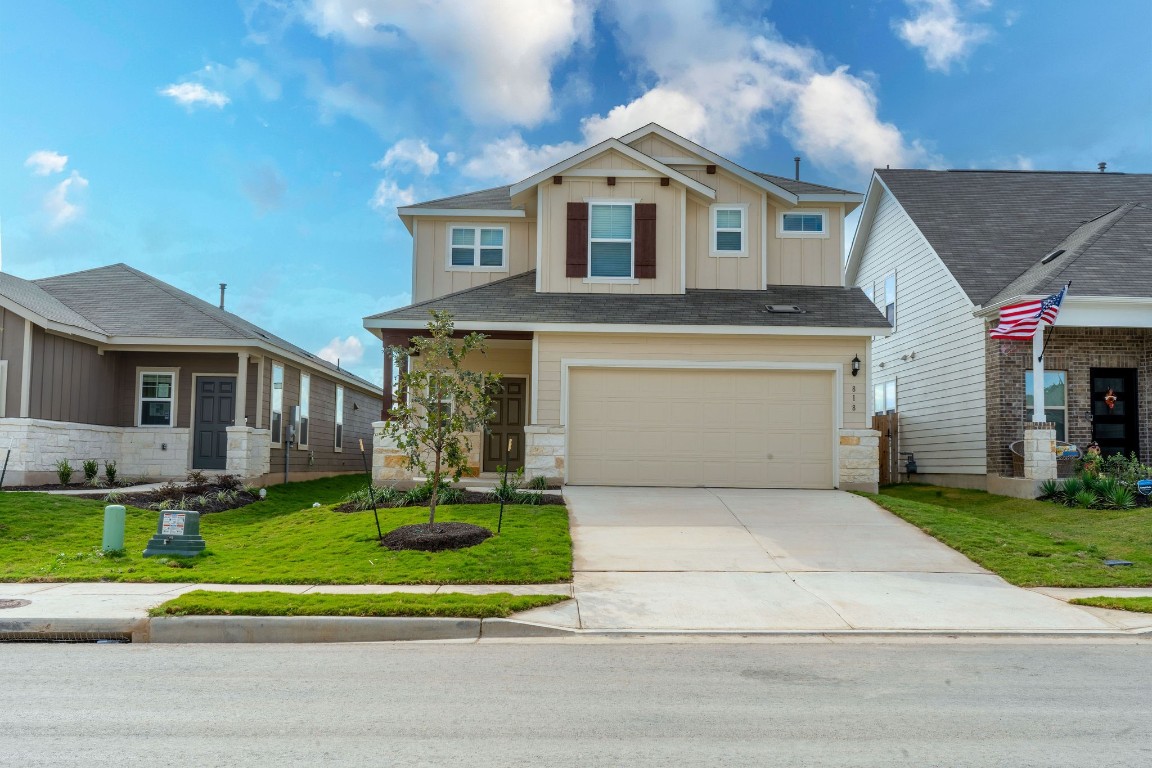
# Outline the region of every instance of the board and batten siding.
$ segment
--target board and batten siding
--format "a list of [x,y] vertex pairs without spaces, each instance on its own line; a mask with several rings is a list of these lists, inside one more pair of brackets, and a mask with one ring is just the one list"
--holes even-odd
[[[413,221],[414,257],[413,302],[419,302],[482,285],[533,269],[536,261],[536,221],[529,219],[470,218],[463,215],[459,217],[415,217]],[[506,246],[506,270],[471,270],[464,268],[448,269],[450,227],[455,224],[508,228],[508,239]]]
[[0,392],[0,396],[5,397],[5,407],[4,414],[8,417],[18,417],[20,413],[25,317],[0,307],[0,359],[6,363],[6,392]]
[[896,379],[897,410],[900,415],[900,451],[914,453],[920,474],[986,474],[986,421],[984,323],[973,316],[973,305],[907,214],[888,190],[883,190],[856,274],[855,284],[867,291],[875,284],[880,286],[888,273],[896,272],[896,327],[893,335],[873,339],[871,369],[874,386]]
[[117,376],[117,364],[111,355],[101,355],[97,346],[50,333],[35,325],[32,334],[30,417],[54,421],[82,423],[111,426],[117,424],[114,394]]

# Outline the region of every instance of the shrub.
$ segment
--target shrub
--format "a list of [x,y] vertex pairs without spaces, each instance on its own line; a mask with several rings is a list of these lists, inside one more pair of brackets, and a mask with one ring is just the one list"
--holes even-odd
[[216,476],[214,484],[221,489],[231,491],[237,491],[241,489],[243,484],[240,476],[235,474],[225,473]]
[[406,495],[393,486],[372,486],[370,497],[369,486],[365,487],[351,493],[343,500],[343,504],[351,505],[355,510],[362,511],[372,509],[373,498],[377,507],[389,507],[398,506]]
[[1095,493],[1090,490],[1085,489],[1080,491],[1070,498],[1073,506],[1088,509],[1092,508],[1098,503],[1099,498]]
[[1062,501],[1064,496],[1063,483],[1057,480],[1049,479],[1042,482],[1039,487],[1040,498],[1056,501]]
[[105,473],[105,477],[109,485],[116,486],[117,478],[117,462],[114,460],[104,462]]
[[1130,509],[1136,507],[1136,502],[1135,493],[1130,489],[1118,483],[1108,492],[1100,494],[1100,500],[1103,507],[1109,509]]
[[119,491],[113,490],[105,494],[103,501],[110,504],[118,504],[122,502],[124,494]]
[[534,490],[543,491],[548,490],[548,478],[542,475],[537,475],[527,482],[527,488]]
[[1072,477],[1065,480],[1062,485],[1061,494],[1066,503],[1071,502],[1077,495],[1086,489],[1084,482],[1080,477]]
[[55,467],[59,482],[62,485],[68,485],[74,470],[74,469],[66,459],[62,459],[56,462]]
[[200,491],[208,486],[209,482],[208,478],[204,472],[199,470],[190,470],[186,476],[186,484],[187,490],[194,492]]
[[82,465],[85,482],[90,485],[95,485],[99,471],[99,462],[96,460],[84,460]]
[[489,494],[495,502],[503,502],[507,504],[516,503],[516,499],[522,492],[524,469],[519,467],[511,476],[504,476],[505,468],[501,466],[497,470],[501,475],[502,479],[492,489]]

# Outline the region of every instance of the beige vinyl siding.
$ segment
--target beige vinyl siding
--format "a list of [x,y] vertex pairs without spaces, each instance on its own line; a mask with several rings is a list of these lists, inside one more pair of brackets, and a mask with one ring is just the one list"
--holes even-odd
[[863,287],[882,281],[887,274],[896,271],[896,333],[873,341],[872,372],[876,383],[897,380],[897,409],[900,414],[901,451],[914,452],[920,473],[986,474],[986,417],[984,341],[984,323],[971,315],[974,307],[894,197],[884,190],[857,270],[856,285]]
[[[545,182],[540,186],[539,205],[542,249],[545,256],[540,263],[540,285],[543,292],[575,293],[586,292],[653,294],[682,293],[680,254],[682,198],[684,187],[674,181],[667,187],[660,186],[660,178],[618,178],[615,186],[609,186],[604,178],[582,177],[565,177],[561,185]],[[633,201],[656,204],[656,279],[640,279],[635,283],[590,283],[581,278],[566,278],[567,202],[583,202],[589,199]]]
[[[817,285],[838,286],[842,284],[844,205],[821,203],[806,203],[793,208],[783,207],[770,201],[768,212],[768,226],[773,235],[768,242],[767,265],[768,285]],[[780,237],[778,230],[779,215],[783,212],[802,212],[806,210],[826,210],[827,237]]]
[[[413,218],[413,236],[415,245],[413,301],[418,302],[485,284],[530,270],[535,266],[536,225],[534,220],[455,217],[417,217]],[[449,232],[453,223],[477,226],[499,226],[508,228],[508,242],[506,246],[507,271],[448,269]]]
[[545,425],[562,424],[561,379],[561,360],[586,359],[645,361],[743,361],[808,364],[833,364],[842,366],[842,402],[843,424],[844,428],[863,428],[871,422],[868,406],[868,386],[866,373],[851,377],[851,360],[855,355],[867,361],[868,337],[682,335],[678,334],[577,334],[541,333],[537,335],[538,353],[537,410],[533,423]]
[[[116,425],[115,396],[117,361],[110,355],[100,355],[96,346],[47,332],[38,326],[34,326],[32,336],[32,368],[29,417],[55,421],[85,423],[111,426]],[[8,413],[14,415],[19,413],[19,376],[19,364],[14,373],[10,363],[9,382],[16,381],[16,410],[11,409],[10,399]],[[23,321],[19,325],[23,331]]]
[[613,149],[594,157],[574,166],[572,170],[598,170],[602,169],[609,170],[613,169],[624,170],[642,170],[651,171],[651,168]]
[[8,417],[19,417],[23,363],[23,353],[25,318],[6,309],[0,308],[0,359],[7,361],[7,388],[5,403],[5,412]]
[[[762,266],[762,211],[764,204],[763,191],[719,168],[715,174],[707,174],[704,168],[684,168],[683,173],[717,191],[714,202],[689,195],[686,238],[687,288],[761,290],[764,285]],[[715,204],[746,205],[745,238],[745,256],[711,256],[711,240],[713,236],[710,207]]]
[[686,158],[691,161],[702,165],[711,162],[700,156],[688,151],[684,148],[667,140],[655,133],[651,133],[631,143],[630,146],[647,155],[654,158]]

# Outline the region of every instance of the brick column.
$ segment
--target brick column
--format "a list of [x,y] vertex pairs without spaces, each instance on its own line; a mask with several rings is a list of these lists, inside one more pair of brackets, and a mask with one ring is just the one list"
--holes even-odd
[[1032,480],[1057,479],[1056,435],[1055,424],[1048,422],[1031,422],[1025,426],[1023,447],[1024,455],[1024,478]]

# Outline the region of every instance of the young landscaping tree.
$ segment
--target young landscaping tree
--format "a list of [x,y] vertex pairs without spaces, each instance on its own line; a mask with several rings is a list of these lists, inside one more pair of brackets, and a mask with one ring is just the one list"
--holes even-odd
[[384,431],[407,456],[410,468],[419,469],[430,482],[429,526],[434,526],[441,484],[450,476],[455,483],[468,468],[467,459],[471,445],[465,433],[483,431],[491,414],[491,390],[500,382],[499,374],[466,370],[462,364],[469,353],[483,353],[486,348],[484,334],[471,333],[459,339],[453,339],[454,327],[452,317],[448,312],[432,311],[432,317],[427,326],[429,336],[412,338],[410,347],[392,347],[390,351],[398,362],[402,361],[398,395]]

